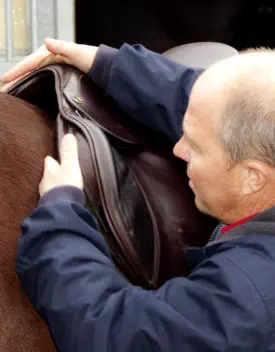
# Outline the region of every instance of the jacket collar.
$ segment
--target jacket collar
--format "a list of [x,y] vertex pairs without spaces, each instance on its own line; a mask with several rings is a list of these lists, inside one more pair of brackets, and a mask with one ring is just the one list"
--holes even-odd
[[275,221],[275,206],[263,212],[249,217],[248,217],[240,221],[230,225],[229,226],[225,225],[221,227],[219,235],[215,241],[211,242],[206,246],[208,246],[222,242],[228,241],[234,239],[244,236],[255,234],[262,235],[275,235],[274,223]]
[[233,223],[229,225],[224,226],[221,230],[221,234],[224,235],[229,231],[230,231],[235,228],[239,226],[244,224],[255,217],[256,216],[259,214],[257,213],[255,214],[254,214],[238,221]]

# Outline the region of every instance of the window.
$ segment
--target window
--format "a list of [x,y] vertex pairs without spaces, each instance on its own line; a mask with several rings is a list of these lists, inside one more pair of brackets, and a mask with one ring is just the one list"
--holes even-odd
[[13,61],[13,57],[24,56],[30,52],[31,48],[30,15],[30,1],[26,0],[14,0],[10,1],[4,0],[0,0],[0,51],[2,60],[8,62]]
[[34,51],[42,44],[45,37],[49,37],[62,39],[72,41],[74,40],[74,0],[0,0],[0,76],[2,74],[25,56]]

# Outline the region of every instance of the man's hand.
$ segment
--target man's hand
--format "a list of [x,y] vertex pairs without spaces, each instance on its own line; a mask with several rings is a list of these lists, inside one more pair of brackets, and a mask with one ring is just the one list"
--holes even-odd
[[44,172],[43,177],[39,186],[39,192],[41,197],[47,192],[56,187],[69,185],[83,189],[83,180],[79,163],[78,155],[78,151],[77,140],[72,134],[68,134],[64,136],[61,147],[61,151],[60,155],[61,161],[60,165],[56,160],[49,156],[45,157],[44,168]]
[[77,44],[75,43],[52,39],[45,39],[45,45],[42,46],[35,52],[26,57],[1,77],[2,81],[7,84],[0,89],[0,91],[4,92],[15,83],[31,72],[49,64],[60,63],[65,63],[76,67],[85,73],[89,71],[93,64],[98,48],[99,47]]

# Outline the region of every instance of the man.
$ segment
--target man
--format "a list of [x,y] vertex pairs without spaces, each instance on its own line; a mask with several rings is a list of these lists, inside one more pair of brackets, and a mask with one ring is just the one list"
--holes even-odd
[[65,61],[81,68],[105,88],[121,107],[141,122],[159,130],[176,143],[173,153],[188,163],[187,171],[197,206],[200,210],[221,220],[221,225],[213,235],[213,240],[206,247],[199,249],[189,248],[187,258],[194,268],[188,278],[174,278],[154,292],[145,291],[126,282],[114,267],[106,243],[96,228],[92,216],[85,210],[82,178],[78,162],[76,140],[69,134],[63,141],[60,165],[50,157],[45,160],[45,171],[40,187],[41,200],[37,209],[23,224],[18,254],[17,271],[35,307],[48,323],[59,351],[193,351],[235,351],[266,352],[275,351],[275,283],[274,279],[275,263],[275,146],[274,142],[275,120],[274,96],[275,90],[275,55],[270,51],[249,52],[217,63],[202,73],[176,64],[139,46],[124,45],[119,51],[104,47],[97,49],[48,40],[46,44],[52,55],[43,48],[2,79],[9,81],[49,60]]

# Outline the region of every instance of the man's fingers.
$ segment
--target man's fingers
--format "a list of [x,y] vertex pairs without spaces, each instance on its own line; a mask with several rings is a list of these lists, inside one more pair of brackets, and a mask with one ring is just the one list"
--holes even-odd
[[11,82],[12,81],[27,73],[28,73],[42,66],[40,66],[40,65],[47,61],[48,62],[51,56],[52,58],[53,56],[46,48],[44,44],[42,47],[35,52],[29,55],[12,68],[1,77],[1,80],[5,83]]
[[78,158],[77,141],[75,137],[71,134],[67,134],[62,141],[60,154],[61,158],[61,163],[59,164],[56,160],[51,157],[46,157],[44,163],[44,172],[43,177],[40,183],[39,192],[41,196],[53,188],[61,186],[69,185],[74,187],[78,187],[79,189],[83,189],[83,180],[79,164]]
[[45,45],[41,46],[37,51],[29,55],[7,72],[0,78],[5,83],[9,83],[20,77],[22,78],[24,75],[47,65],[55,63],[64,63],[72,65],[84,72],[88,72],[92,65],[98,49],[98,47],[96,47],[85,45],[80,45],[73,42],[68,42],[49,38],[45,40]]
[[73,58],[76,52],[77,44],[71,42],[67,42],[59,40],[51,39],[45,39],[45,45],[42,45],[38,50],[31,54],[26,57],[17,64],[2,76],[1,79],[4,83],[8,83],[24,75],[44,66],[58,62],[71,63],[71,58]]
[[12,86],[20,80],[22,79],[30,73],[28,72],[19,77],[15,79],[10,82],[5,84],[5,85],[0,88],[0,92],[4,93],[8,91]]

